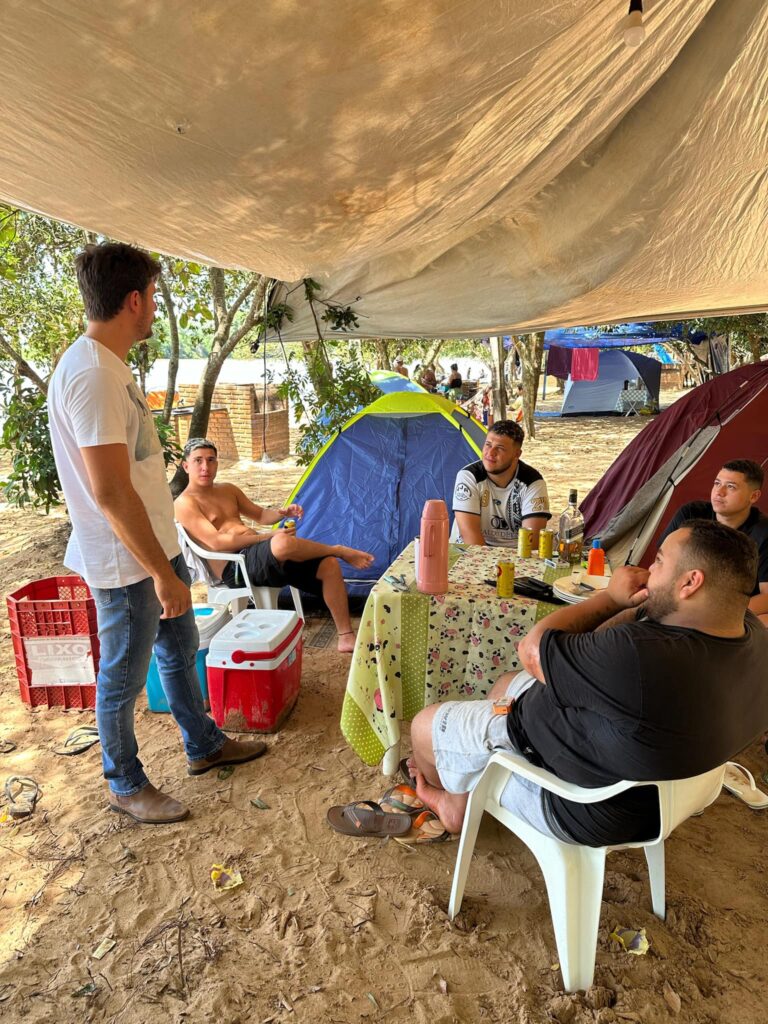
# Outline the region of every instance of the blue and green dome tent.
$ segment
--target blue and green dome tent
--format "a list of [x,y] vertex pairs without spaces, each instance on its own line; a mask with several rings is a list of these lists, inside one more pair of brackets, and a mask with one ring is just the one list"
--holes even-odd
[[394,371],[380,370],[369,371],[369,376],[373,384],[386,394],[403,391],[420,392],[427,391],[417,382]]
[[342,562],[345,581],[350,594],[365,595],[398,554],[418,535],[422,510],[426,499],[442,498],[450,509],[456,473],[465,465],[479,458],[486,432],[485,428],[449,399],[425,392],[402,391],[386,394],[351,417],[320,450],[302,476],[287,502],[302,504],[305,516],[297,525],[297,535],[328,544],[341,544],[369,551],[376,557],[371,568],[359,571]]

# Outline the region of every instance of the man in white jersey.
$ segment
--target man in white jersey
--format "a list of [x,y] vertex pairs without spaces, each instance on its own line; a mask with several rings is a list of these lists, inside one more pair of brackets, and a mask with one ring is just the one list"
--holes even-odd
[[455,515],[454,538],[472,545],[515,546],[518,529],[523,526],[532,530],[532,544],[537,545],[539,531],[544,528],[551,517],[546,485],[540,473],[520,459],[524,437],[523,429],[510,419],[494,422],[489,428],[480,461],[464,466],[457,475],[454,489],[453,508]]
[[155,313],[155,283],[161,268],[147,253],[124,244],[88,245],[75,262],[87,318],[87,331],[65,352],[52,377],[48,394],[49,422],[55,460],[73,527],[64,563],[88,582],[96,602],[100,647],[96,713],[110,808],[143,823],[158,824],[182,820],[190,813],[181,803],[152,787],[139,760],[134,728],[134,701],[144,687],[153,647],[170,709],[182,733],[189,775],[200,775],[216,767],[250,761],[266,751],[264,742],[238,742],[226,737],[205,713],[196,668],[198,636],[191,604],[188,573],[179,549],[161,445],[149,409],[124,359],[135,342],[149,338]]

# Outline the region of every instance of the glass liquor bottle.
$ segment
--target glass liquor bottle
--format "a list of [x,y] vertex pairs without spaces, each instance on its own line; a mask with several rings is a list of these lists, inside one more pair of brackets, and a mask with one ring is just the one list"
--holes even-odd
[[569,492],[569,504],[560,516],[558,534],[558,556],[561,561],[576,565],[581,564],[584,533],[584,519],[577,505],[577,490],[572,488]]

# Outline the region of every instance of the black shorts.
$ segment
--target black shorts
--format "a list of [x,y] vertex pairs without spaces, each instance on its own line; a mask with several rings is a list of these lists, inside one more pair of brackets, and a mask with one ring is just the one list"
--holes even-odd
[[[271,542],[264,541],[243,549],[240,553],[245,556],[247,572],[252,585],[279,588],[290,586],[318,596],[322,594],[322,583],[316,576],[322,559],[318,558],[300,562],[288,560],[280,564],[271,550]],[[222,582],[229,587],[242,586],[237,567],[233,562],[228,562],[222,575]]]

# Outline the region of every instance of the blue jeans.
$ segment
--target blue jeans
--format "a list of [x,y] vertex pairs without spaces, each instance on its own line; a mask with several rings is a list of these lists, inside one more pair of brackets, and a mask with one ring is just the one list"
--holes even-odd
[[[96,699],[96,719],[101,743],[103,770],[111,791],[127,797],[144,788],[149,782],[139,758],[134,726],[135,700],[145,686],[150,660],[154,646],[161,682],[172,713],[180,729],[188,760],[208,758],[223,746],[226,737],[205,712],[196,665],[198,633],[192,608],[178,618],[160,620],[162,608],[156,595],[152,577],[128,586],[104,589],[92,588],[97,611],[100,654]],[[180,554],[170,562],[177,576],[189,586],[190,580],[186,566]]]

